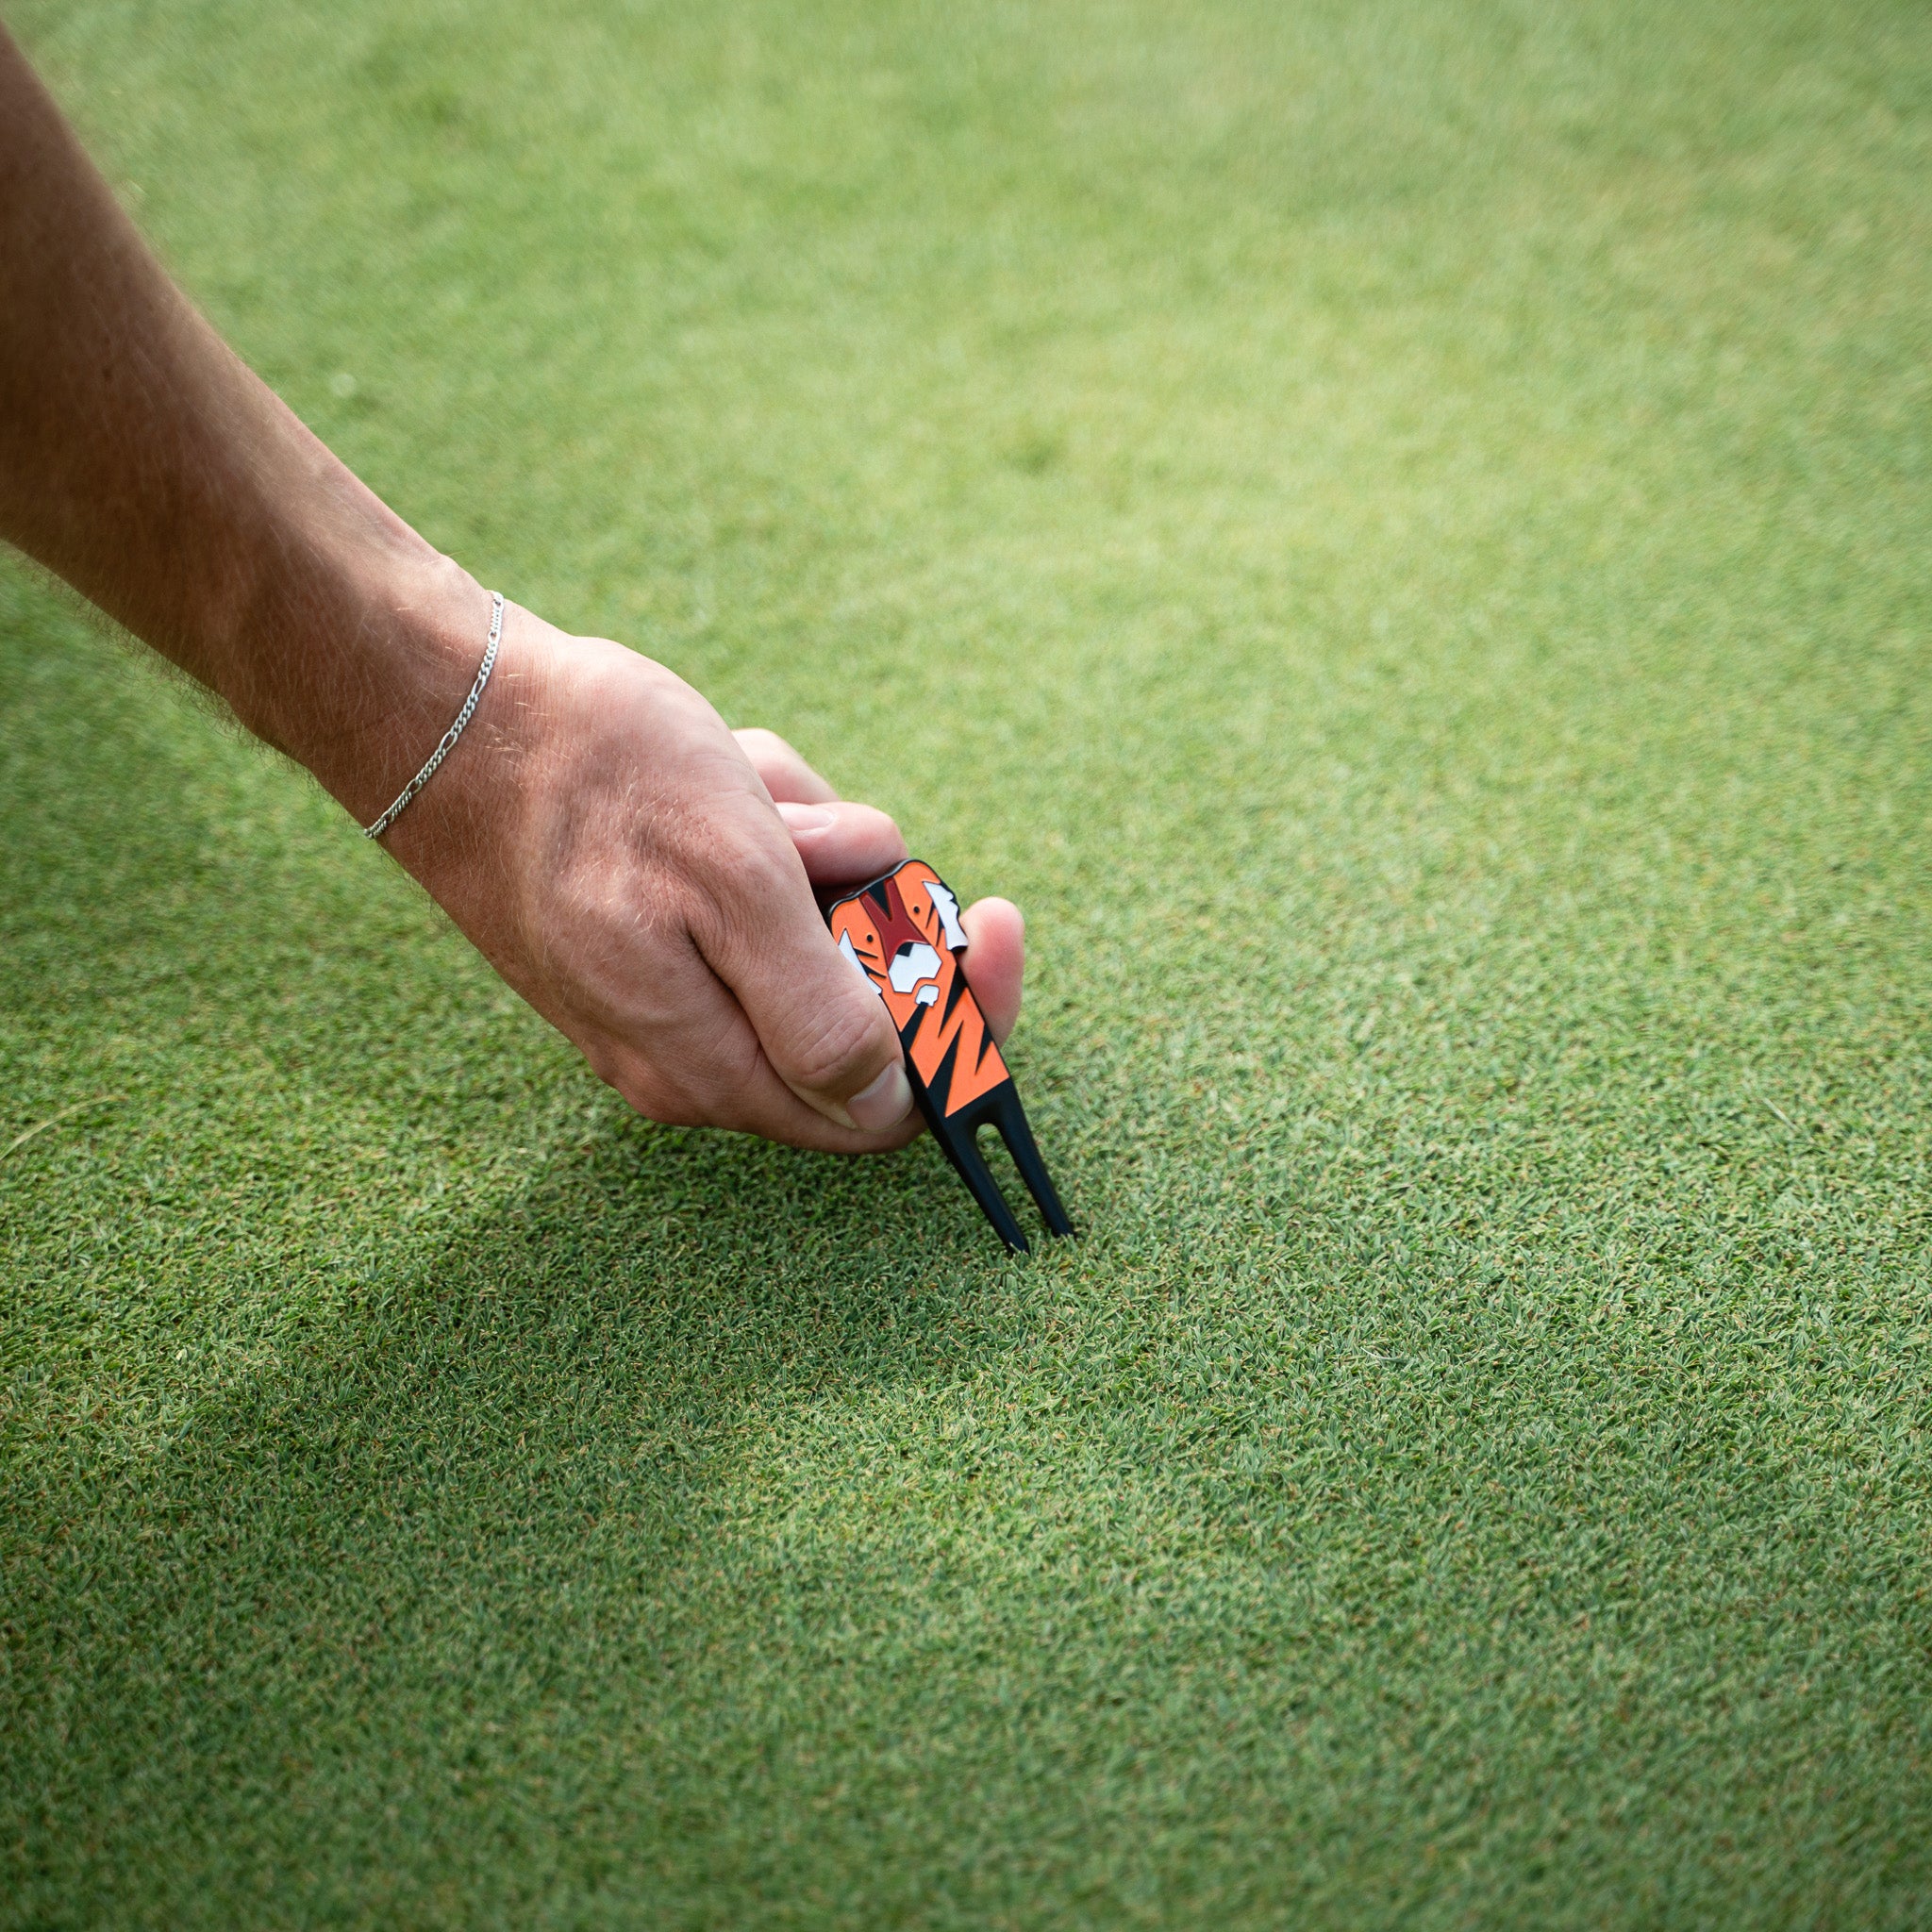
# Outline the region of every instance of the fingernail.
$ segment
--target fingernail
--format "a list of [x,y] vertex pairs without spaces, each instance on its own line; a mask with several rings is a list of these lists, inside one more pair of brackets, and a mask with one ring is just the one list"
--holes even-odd
[[831,827],[836,822],[837,814],[824,806],[785,803],[776,808],[792,833],[823,831]]
[[895,1061],[864,1090],[844,1104],[857,1127],[875,1133],[894,1126],[906,1117],[913,1105],[911,1090],[902,1064]]

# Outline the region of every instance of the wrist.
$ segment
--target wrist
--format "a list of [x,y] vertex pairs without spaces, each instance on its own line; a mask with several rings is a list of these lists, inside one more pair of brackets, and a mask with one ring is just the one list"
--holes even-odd
[[467,572],[408,533],[408,541],[384,541],[350,558],[285,563],[237,612],[236,632],[247,644],[227,656],[237,674],[223,680],[222,693],[245,727],[303,765],[360,824],[372,823],[414,775],[456,716],[474,681],[487,641],[492,599]]

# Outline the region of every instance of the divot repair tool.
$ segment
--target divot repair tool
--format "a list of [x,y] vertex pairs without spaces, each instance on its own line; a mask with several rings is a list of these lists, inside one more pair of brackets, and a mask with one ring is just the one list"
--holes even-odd
[[831,903],[824,913],[840,951],[876,989],[898,1029],[914,1098],[931,1133],[1008,1248],[1026,1253],[1029,1245],[975,1143],[979,1128],[991,1124],[1003,1139],[1051,1234],[1069,1237],[1074,1233],[1033,1139],[1015,1086],[960,967],[967,941],[955,895],[927,864],[908,858],[888,874]]

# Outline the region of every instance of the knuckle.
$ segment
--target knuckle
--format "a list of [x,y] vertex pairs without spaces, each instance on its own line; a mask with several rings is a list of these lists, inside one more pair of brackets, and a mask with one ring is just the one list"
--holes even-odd
[[706,873],[700,888],[735,941],[755,947],[776,908],[808,890],[803,866],[791,843],[770,836],[763,827],[718,827],[708,845]]
[[630,1062],[617,1069],[615,1078],[606,1074],[607,1081],[635,1112],[659,1124],[670,1126],[690,1126],[705,1124],[702,1112],[687,1095],[645,1067]]
[[774,764],[795,759],[798,756],[788,741],[774,732],[763,727],[743,727],[733,733],[741,747],[756,767],[761,770],[768,761]]
[[883,1061],[883,1008],[859,988],[850,995],[841,997],[819,1010],[782,1049],[781,1071],[792,1081],[815,1092],[835,1092],[858,1086],[877,1072]]
[[602,1041],[581,1043],[580,1050],[593,1074],[602,1083],[624,1091],[625,1071],[616,1051]]

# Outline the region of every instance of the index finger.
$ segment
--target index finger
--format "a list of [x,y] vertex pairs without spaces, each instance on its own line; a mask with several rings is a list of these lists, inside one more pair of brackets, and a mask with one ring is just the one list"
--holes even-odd
[[818,774],[787,741],[768,729],[747,726],[732,733],[774,803],[817,804],[837,802],[837,791]]

